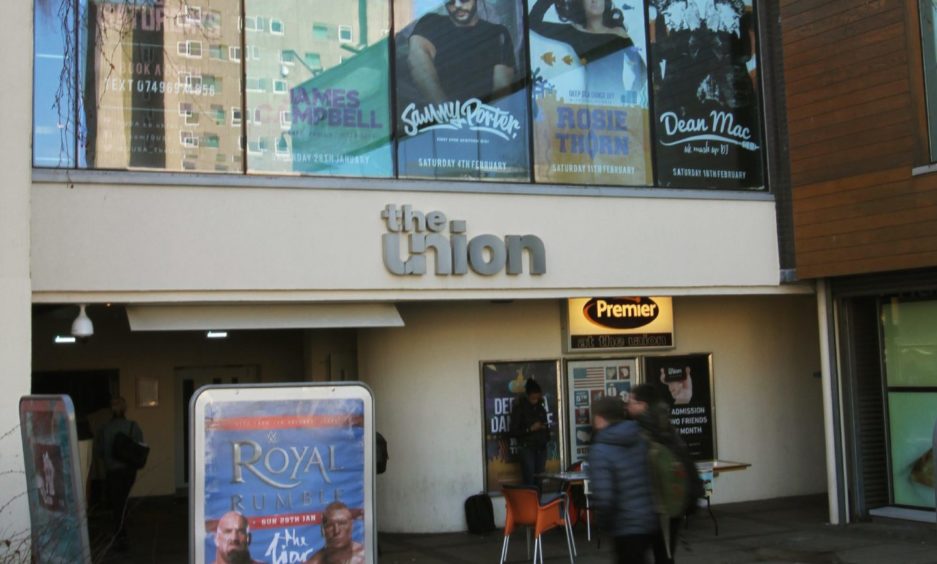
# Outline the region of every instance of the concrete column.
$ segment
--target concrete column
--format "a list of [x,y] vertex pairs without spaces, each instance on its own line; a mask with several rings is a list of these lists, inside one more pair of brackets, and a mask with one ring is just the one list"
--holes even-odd
[[32,79],[32,0],[5,3],[5,21],[10,23],[0,35],[0,66],[8,82],[0,90],[0,121],[4,126],[4,135],[0,136],[0,168],[3,172],[3,181],[0,185],[0,561],[29,561],[29,512],[25,495],[26,481],[23,468],[21,436],[18,425],[18,399],[30,390],[31,352],[30,218]]
[[829,505],[829,522],[834,525],[846,522],[845,499],[841,498],[843,476],[840,470],[842,460],[840,456],[842,443],[840,439],[838,378],[834,377],[836,371],[834,342],[831,323],[832,315],[832,306],[826,281],[821,279],[817,284],[817,300],[824,418],[824,428],[826,452],[827,486]]

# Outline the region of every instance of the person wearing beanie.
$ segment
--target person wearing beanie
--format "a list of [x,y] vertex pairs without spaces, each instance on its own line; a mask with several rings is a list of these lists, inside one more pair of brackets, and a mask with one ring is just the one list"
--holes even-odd
[[537,485],[536,475],[544,472],[546,463],[547,449],[550,433],[546,408],[544,404],[541,386],[531,378],[526,381],[524,394],[515,399],[512,409],[511,418],[511,435],[517,442],[521,466],[523,485]]

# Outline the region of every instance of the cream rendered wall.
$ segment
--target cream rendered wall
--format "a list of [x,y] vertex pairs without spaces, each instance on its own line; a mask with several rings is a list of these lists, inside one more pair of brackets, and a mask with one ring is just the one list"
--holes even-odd
[[[378,428],[389,440],[390,461],[387,472],[377,478],[379,528],[396,532],[435,532],[464,530],[463,500],[483,488],[479,361],[561,358],[560,305],[553,301],[518,301],[501,305],[477,301],[399,305],[405,328],[364,330],[359,332],[359,360],[362,379],[374,389]],[[814,297],[810,296],[675,298],[676,353],[713,352],[717,409],[717,435],[720,457],[752,463],[751,470],[723,474],[715,483],[715,503],[825,492],[824,453],[820,381],[812,376],[819,368]],[[496,515],[503,520],[503,503],[495,499]]]
[[[706,293],[777,287],[779,269],[774,201],[668,198],[624,198],[358,190],[185,187],[47,183],[35,183],[32,211],[34,300],[43,302],[108,301],[312,301],[553,297],[589,294],[588,288],[614,288],[628,296],[626,288],[675,288]],[[468,237],[480,234],[536,234],[545,242],[548,272],[542,276],[517,275],[394,276],[383,266],[380,237],[387,231],[380,215],[386,204],[409,204],[421,211],[442,210],[450,220],[466,220]]]
[[32,44],[32,2],[5,2],[4,9],[5,21],[17,23],[8,26],[0,36],[0,67],[9,81],[0,91],[0,118],[4,133],[0,138],[0,167],[3,181],[0,187],[0,382],[0,518],[0,561],[26,561],[29,547],[29,517],[26,497],[22,495],[27,487],[23,469],[21,437],[18,426],[18,401],[21,396],[29,393],[30,379],[30,233],[29,229],[30,211],[31,108]]
[[[63,322],[55,318],[38,318],[34,332],[34,371],[116,369],[120,371],[119,393],[129,401],[128,417],[138,422],[151,449],[147,465],[139,474],[132,496],[166,495],[175,493],[176,435],[176,421],[189,406],[181,405],[173,370],[178,367],[201,367],[259,365],[261,381],[267,382],[303,380],[303,335],[301,331],[233,331],[226,340],[207,340],[204,332],[164,332],[130,333],[120,310],[112,314],[103,312],[103,306],[97,306],[88,312],[95,325],[95,334],[88,342],[71,345],[54,345],[54,334],[63,332]],[[159,406],[154,408],[137,408],[134,403],[136,379],[141,376],[159,379]],[[66,332],[71,322],[66,321],[64,327]]]

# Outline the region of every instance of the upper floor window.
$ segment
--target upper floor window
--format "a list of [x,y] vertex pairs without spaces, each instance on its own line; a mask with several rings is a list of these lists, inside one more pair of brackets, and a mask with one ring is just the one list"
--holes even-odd
[[930,150],[930,162],[937,162],[937,24],[937,3],[933,0],[919,0],[919,7],[920,14],[926,101],[928,124],[928,131]]

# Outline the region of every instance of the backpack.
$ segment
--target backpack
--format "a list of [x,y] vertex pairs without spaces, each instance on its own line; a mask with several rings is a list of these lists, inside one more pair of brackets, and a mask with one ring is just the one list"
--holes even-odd
[[670,519],[681,517],[685,514],[689,497],[690,485],[690,478],[687,467],[674,450],[648,436],[648,459],[650,470],[652,496],[656,512],[663,517]]
[[496,527],[494,521],[493,507],[491,499],[488,494],[483,492],[479,494],[473,495],[467,498],[464,505],[467,524],[470,532],[474,534],[481,534],[493,531]]
[[134,470],[142,469],[146,463],[150,449],[148,445],[144,443],[138,442],[132,437],[133,430],[137,423],[131,421],[130,434],[118,432],[114,435],[111,454],[114,459],[130,468]]

